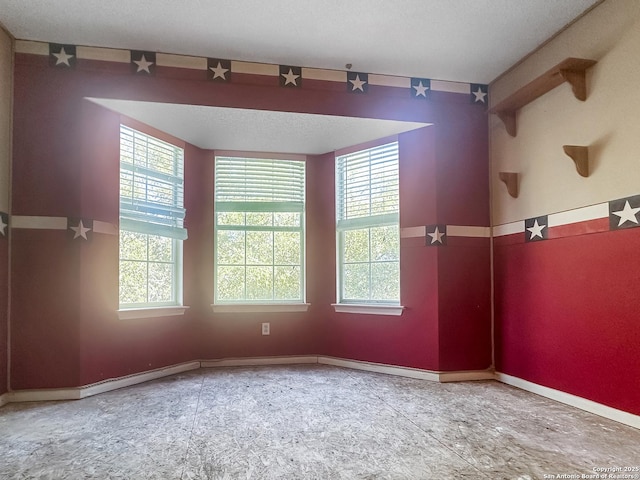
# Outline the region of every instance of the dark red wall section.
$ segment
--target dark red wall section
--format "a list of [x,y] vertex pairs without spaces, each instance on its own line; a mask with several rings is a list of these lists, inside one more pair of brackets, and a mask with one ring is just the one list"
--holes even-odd
[[439,267],[438,271],[439,291],[439,336],[440,358],[439,369],[444,371],[467,370],[483,370],[492,367],[491,328],[491,284],[489,238],[480,238],[448,237],[446,248],[437,247]]
[[640,228],[629,229],[536,242],[499,246],[495,248],[496,369],[501,372],[636,414],[640,414],[640,357],[637,352],[640,341],[639,303],[640,279],[637,253],[640,248]]
[[11,296],[11,389],[68,387],[80,385],[80,348],[79,301],[80,243],[70,241],[70,231],[58,230],[44,230],[12,229]]

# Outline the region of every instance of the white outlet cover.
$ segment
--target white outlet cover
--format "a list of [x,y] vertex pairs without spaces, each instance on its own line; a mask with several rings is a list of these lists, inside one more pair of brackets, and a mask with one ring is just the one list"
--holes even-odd
[[270,335],[270,323],[262,323],[262,335]]

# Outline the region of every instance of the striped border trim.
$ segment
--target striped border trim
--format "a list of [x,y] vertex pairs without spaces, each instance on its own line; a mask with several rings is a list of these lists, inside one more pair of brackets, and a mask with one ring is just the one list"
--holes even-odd
[[[568,230],[564,233],[554,234],[552,229],[556,227],[564,227],[579,224],[583,222],[591,222],[595,220],[609,220],[609,202],[605,202],[555,213],[551,213],[547,216],[548,222],[547,226],[550,230],[549,239],[576,235],[580,232],[577,228],[575,234]],[[515,222],[505,223],[493,227],[493,236],[494,238],[517,234],[525,232],[524,220],[519,220]],[[610,231],[607,224],[607,228],[595,227],[589,232],[592,233],[603,231]]]
[[30,216],[12,215],[10,218],[10,225],[12,229],[36,229],[59,230],[67,230],[68,226],[68,221],[67,217]]
[[[76,59],[104,61],[129,64],[131,60],[130,50],[116,49],[112,48],[83,46],[77,45],[76,50]],[[160,67],[171,67],[207,71],[207,58],[156,52],[156,65]],[[238,61],[231,60],[231,73],[272,76],[279,77],[279,65],[273,64]],[[347,83],[347,71],[302,67],[300,76],[304,79],[343,83]],[[368,78],[369,85],[411,89],[411,77],[398,76],[369,73]],[[49,56],[49,43],[25,40],[15,40],[15,53]],[[431,91],[437,91],[470,95],[471,84],[451,81],[431,79]]]
[[[68,230],[68,217],[46,216],[36,216],[10,215],[10,228],[15,229],[59,230]],[[94,220],[92,231],[95,233],[111,235],[119,235],[119,229],[117,225],[111,223]]]
[[[484,238],[491,238],[491,227],[475,226],[446,225],[446,235],[450,237]],[[407,227],[401,228],[400,235],[401,238],[405,238],[426,237],[426,226],[416,226],[414,227]]]

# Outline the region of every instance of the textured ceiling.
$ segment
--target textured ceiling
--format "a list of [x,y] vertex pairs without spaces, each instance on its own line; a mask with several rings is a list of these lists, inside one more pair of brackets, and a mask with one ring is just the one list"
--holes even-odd
[[[0,0],[0,22],[16,39],[181,54],[196,56],[342,70],[351,62],[353,71],[474,83],[488,83],[600,0],[214,0],[55,0]],[[203,148],[215,149],[313,154],[326,152],[419,127],[424,124],[289,113],[109,100],[98,100],[101,104]]]
[[209,57],[344,70],[345,64],[352,63],[354,71],[487,84],[594,4],[597,0],[264,0],[81,0],[0,0],[0,21],[17,39],[164,52]]
[[347,117],[216,107],[211,107],[91,98],[89,100],[154,127],[204,149],[230,150],[308,154],[321,154],[430,125],[422,123]]

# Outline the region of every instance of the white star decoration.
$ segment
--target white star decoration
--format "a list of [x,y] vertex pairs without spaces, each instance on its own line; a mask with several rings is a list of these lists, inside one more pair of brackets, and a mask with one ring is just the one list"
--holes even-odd
[[140,60],[134,60],[133,63],[135,63],[138,67],[136,72],[140,72],[145,71],[145,72],[150,74],[150,66],[154,64],[154,62],[147,61],[147,60],[144,54],[143,54]]
[[619,221],[618,226],[622,226],[626,221],[631,222],[637,224],[639,223],[636,217],[637,214],[640,210],[640,208],[632,208],[627,200],[623,209],[616,212],[611,213],[619,217]]
[[0,217],[0,234],[2,234],[2,236],[6,236],[6,227],[8,226],[4,221],[1,215]]
[[67,54],[65,51],[64,47],[62,47],[59,53],[52,53],[53,56],[57,59],[55,64],[56,66],[62,64],[67,66],[70,67],[70,65],[69,60],[75,56],[73,55]]
[[297,87],[297,79],[301,75],[295,75],[292,70],[291,68],[290,68],[288,73],[284,74],[280,74],[285,78],[285,85],[292,84]]
[[438,227],[436,225],[436,227],[433,233],[428,233],[426,234],[432,238],[432,239],[430,243],[433,244],[438,243],[442,244],[442,237],[444,236],[444,232],[440,232]]
[[361,80],[360,81],[359,75],[356,75],[356,78],[348,81],[353,84],[352,91],[360,90],[360,91],[364,92],[363,86],[368,82]]
[[412,86],[412,88],[416,90],[416,97],[421,96],[425,97],[426,99],[426,90],[429,90],[429,87],[425,85],[424,86],[421,80],[417,85]]
[[472,92],[475,97],[474,102],[478,102],[485,103],[485,98],[487,94],[488,93],[483,92],[481,88],[479,86],[477,90],[478,91]]
[[226,81],[226,74],[229,70],[230,69],[223,68],[220,61],[217,65],[216,67],[209,67],[209,68],[213,73],[213,79],[217,78],[221,78]]
[[73,239],[75,239],[74,240],[79,237],[81,237],[87,240],[87,232],[91,230],[91,228],[88,228],[84,226],[82,221],[81,219],[77,227],[71,227],[69,228],[75,232]]
[[546,228],[546,225],[539,225],[537,219],[536,219],[533,226],[526,229],[531,233],[530,240],[531,240],[535,237],[539,237],[542,239],[544,238],[542,232],[543,229]]

